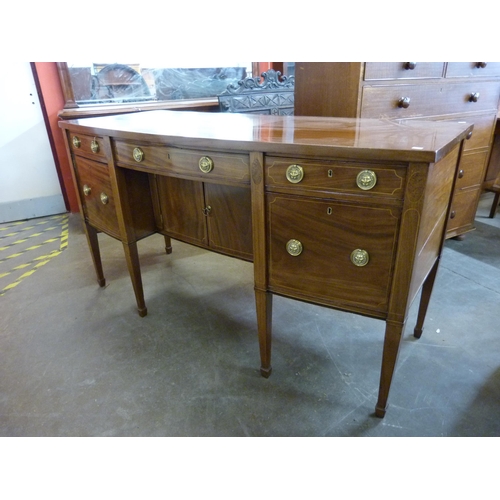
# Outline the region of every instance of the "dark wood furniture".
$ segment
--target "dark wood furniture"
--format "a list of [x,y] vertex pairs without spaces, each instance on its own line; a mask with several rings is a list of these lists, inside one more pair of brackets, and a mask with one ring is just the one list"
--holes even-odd
[[486,191],[495,193],[493,202],[490,211],[489,218],[494,218],[500,201],[500,113],[498,114],[496,123],[489,161],[484,183],[483,186]]
[[105,284],[96,232],[102,231],[122,242],[136,297],[140,316],[146,314],[136,241],[155,232],[165,235],[168,249],[171,237],[228,255],[253,261],[258,333],[262,376],[269,377],[271,369],[272,298],[274,294],[385,320],[386,328],[376,415],[383,418],[409,307],[422,288],[418,320],[413,335],[420,337],[442,249],[458,164],[472,126],[458,123],[368,120],[164,111],[140,113],[61,122],[74,174],[85,229],[100,286]]
[[295,107],[297,115],[333,116],[398,119],[404,118],[417,119],[466,121],[474,124],[474,133],[463,154],[456,184],[447,237],[460,236],[474,229],[474,220],[483,185],[497,113],[500,93],[500,62],[397,62],[307,63],[298,62],[295,66]]
[[261,78],[255,77],[256,78],[248,77],[235,84],[228,85],[226,90],[218,96],[220,108],[220,112],[267,114],[285,116],[289,116],[294,114],[294,77],[281,76],[280,72],[271,69],[266,72],[262,73]]

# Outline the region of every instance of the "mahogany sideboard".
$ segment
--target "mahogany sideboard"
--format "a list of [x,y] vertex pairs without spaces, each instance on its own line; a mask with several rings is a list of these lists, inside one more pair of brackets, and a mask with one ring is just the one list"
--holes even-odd
[[304,115],[370,118],[416,119],[464,121],[474,124],[474,136],[467,144],[461,159],[459,178],[456,183],[448,227],[447,237],[459,237],[474,229],[475,216],[484,181],[490,154],[500,95],[500,62],[354,62],[350,63],[326,62],[322,63],[300,62],[295,64],[295,115]]
[[171,250],[170,237],[253,263],[257,321],[262,376],[271,375],[272,295],[279,295],[384,320],[386,324],[378,400],[375,413],[383,418],[409,307],[421,291],[415,337],[420,337],[444,241],[452,194],[459,175],[457,168],[467,138],[471,137],[473,125],[465,123],[253,115],[172,111],[152,111],[60,122],[72,165],[83,221],[99,284],[105,283],[96,233],[100,231],[122,241],[140,316],[146,313],[136,241],[154,233],[164,234],[168,254]]

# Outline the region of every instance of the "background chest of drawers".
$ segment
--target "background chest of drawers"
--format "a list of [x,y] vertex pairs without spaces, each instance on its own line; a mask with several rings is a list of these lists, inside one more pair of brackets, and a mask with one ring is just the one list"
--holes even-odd
[[461,121],[475,124],[471,139],[466,141],[456,181],[452,207],[448,224],[447,237],[455,237],[474,229],[474,219],[485,176],[498,109],[500,93],[500,63],[450,62],[398,62],[306,63],[298,62],[295,66],[295,115],[400,119],[404,118]]

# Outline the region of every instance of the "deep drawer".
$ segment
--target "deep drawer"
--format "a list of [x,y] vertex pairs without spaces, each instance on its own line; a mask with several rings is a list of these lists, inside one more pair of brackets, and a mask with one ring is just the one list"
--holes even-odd
[[[399,216],[398,212],[389,208],[363,207],[344,203],[282,195],[269,194],[267,203],[269,222],[269,283],[273,291],[302,298],[318,298],[381,312],[386,309],[391,280]],[[363,262],[364,251],[369,262]]]
[[114,236],[119,236],[119,229],[115,203],[113,195],[107,166],[100,163],[88,160],[82,157],[76,157],[76,171],[78,182],[78,187],[85,217],[91,225]]
[[[266,179],[266,187],[269,191],[277,187],[297,188],[302,190],[306,190],[364,195],[370,194],[401,199],[403,195],[406,172],[406,168],[402,166],[389,167],[383,164],[347,162],[293,158],[266,157],[265,161]],[[371,178],[372,173],[375,177]]]

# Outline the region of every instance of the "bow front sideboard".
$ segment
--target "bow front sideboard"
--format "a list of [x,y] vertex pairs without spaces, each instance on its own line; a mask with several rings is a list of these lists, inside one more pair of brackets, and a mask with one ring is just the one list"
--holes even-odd
[[165,236],[167,253],[171,252],[170,237],[253,263],[258,339],[263,377],[271,375],[272,300],[273,294],[384,320],[386,324],[378,399],[375,414],[384,417],[391,383],[410,304],[421,294],[415,336],[421,335],[445,237],[451,198],[458,174],[457,169],[465,142],[472,134],[472,125],[464,122],[431,122],[232,114],[173,111],[150,111],[114,116],[61,121],[79,199],[81,214],[99,285],[105,286],[97,235],[101,231],[122,242],[140,316],[147,315],[136,241],[157,232]]

